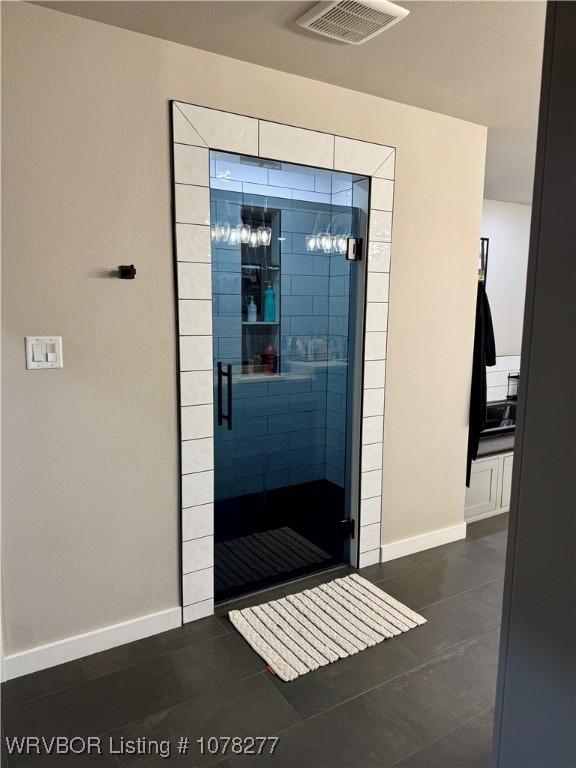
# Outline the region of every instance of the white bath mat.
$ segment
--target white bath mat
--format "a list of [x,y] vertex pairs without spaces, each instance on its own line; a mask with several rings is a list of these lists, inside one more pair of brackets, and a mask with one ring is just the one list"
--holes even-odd
[[425,619],[359,575],[353,574],[286,597],[257,606],[229,612],[230,621],[252,647],[282,680],[289,681],[327,664],[354,654],[425,623]]

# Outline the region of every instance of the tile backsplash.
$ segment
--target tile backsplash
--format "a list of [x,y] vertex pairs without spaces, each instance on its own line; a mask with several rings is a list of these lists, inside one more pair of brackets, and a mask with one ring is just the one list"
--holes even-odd
[[487,367],[487,401],[489,402],[502,400],[506,399],[508,388],[508,375],[520,372],[520,356],[497,356],[495,366]]

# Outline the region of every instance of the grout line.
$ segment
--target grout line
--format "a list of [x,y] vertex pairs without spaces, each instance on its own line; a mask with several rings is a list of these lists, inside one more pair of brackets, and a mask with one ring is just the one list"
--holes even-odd
[[[214,534],[208,534],[188,540],[186,541],[197,541],[202,539],[209,538],[213,537]],[[214,502],[207,502],[206,504],[196,505],[194,506],[204,506],[212,503]],[[190,571],[186,573],[196,572],[194,571]],[[210,566],[204,566],[207,567],[212,567]],[[203,570],[201,569],[196,569],[199,570]]]
[[[184,118],[190,125],[199,137],[204,143],[206,148],[210,149],[209,145],[189,118],[181,108],[179,104],[187,104],[187,102],[180,102],[174,101],[173,103]],[[198,106],[196,105],[189,105],[190,106]]]
[[485,639],[489,635],[496,631],[500,633],[501,629],[500,625],[495,628],[480,636],[477,640],[479,643],[489,651],[493,653],[497,656],[499,656],[499,648],[495,650],[485,643]]
[[[182,146],[191,147],[203,150],[209,150],[208,146],[203,146],[199,144],[190,144],[189,142],[177,141],[173,141],[174,145]],[[200,139],[201,138],[199,134],[198,134]]]
[[[460,552],[460,553],[449,556],[430,562],[423,564],[404,572],[382,578],[377,581],[373,581],[374,584],[380,584],[383,582],[398,578],[402,578],[425,568],[438,565],[444,560],[449,559],[456,559],[465,556],[466,552]],[[446,599],[449,599],[460,594],[464,594],[472,589],[474,589],[478,586],[482,586],[503,577],[497,577],[488,581],[470,588],[446,597],[434,603],[430,603],[429,605],[434,605],[438,602],[441,602]],[[429,606],[421,606],[422,608]],[[411,557],[410,555],[405,557]],[[386,563],[380,563],[383,565]]]
[[424,610],[442,603],[450,599],[464,595],[470,592],[498,581],[503,581],[504,575],[494,578],[470,588],[446,597],[429,604],[419,607],[418,610]]
[[[195,260],[192,258],[183,259],[185,258],[178,259],[177,257],[176,261],[178,265],[183,264],[191,264],[211,266],[211,261],[207,261]],[[205,226],[203,225],[186,225],[189,226]]]
[[[476,585],[460,592],[449,595],[434,602],[421,606],[417,606],[417,611],[425,610],[470,592],[498,581],[503,581],[503,576],[501,576]],[[378,582],[371,582],[375,585],[380,587],[383,583],[396,577],[389,577],[388,579],[384,579]],[[405,574],[398,575],[398,577],[402,577],[405,575],[411,575],[415,571],[411,571]],[[421,570],[419,567],[414,570]]]
[[[213,407],[214,403],[212,402],[208,402],[206,403],[182,404],[179,406],[182,408],[193,408],[207,406]],[[208,435],[208,437],[213,437],[213,435]],[[196,505],[191,505],[194,506]]]
[[[439,653],[430,657],[421,663],[415,666],[393,675],[389,678],[373,686],[358,693],[306,718],[302,718],[302,722],[307,722],[332,711],[379,688],[383,687],[400,678],[413,673],[451,654],[453,650],[461,646],[469,645],[478,641],[476,637],[471,637],[459,641],[445,648]],[[282,730],[275,733],[274,735],[285,733],[300,725],[300,723],[296,723]],[[344,658],[339,661],[345,661]],[[281,688],[278,689],[282,692]]]
[[[71,683],[62,687],[58,686],[48,691],[38,695],[12,702],[5,702],[6,693],[4,691],[4,686],[13,681],[22,680],[26,679],[30,675],[26,675],[6,681],[2,682],[3,712],[4,714],[11,708],[17,708],[37,700],[66,691],[89,682],[92,678],[85,677],[82,663],[82,659],[87,657],[82,657],[63,663],[72,665],[80,663],[81,667],[82,679],[76,682]],[[28,674],[35,675],[47,670],[41,670]],[[49,669],[55,669],[56,667],[46,668]],[[55,665],[59,667],[64,665]]]
[[[385,177],[379,177],[376,175],[383,165],[389,160],[396,148],[394,147],[390,147],[386,145],[381,144],[377,146],[386,147],[391,150],[383,161],[377,167],[371,175],[374,178],[387,178]],[[394,179],[385,179],[390,181],[394,181]]]
[[195,187],[203,189],[210,189],[209,185],[197,184],[189,182],[175,181],[175,186],[190,187]]
[[[144,663],[158,659],[187,647],[186,645],[168,650],[163,649],[162,652],[145,659],[134,662],[103,673],[90,676],[86,676],[83,663],[85,659],[89,659],[97,655],[115,651],[120,648],[127,647],[133,644],[159,637],[158,634],[127,643],[67,662],[60,666],[80,663],[83,679],[65,686],[55,688],[42,694],[11,703],[4,702],[4,712],[10,707],[18,707],[43,698],[66,691],[84,684],[122,672]],[[214,614],[211,618],[215,619],[223,631],[216,635],[199,640],[193,640],[189,645],[197,646],[215,640],[231,633],[233,628],[228,628],[220,618]],[[166,630],[170,632],[183,629],[184,625],[173,630]],[[14,681],[27,678],[28,675],[13,679]],[[39,670],[39,672],[29,674],[35,675],[46,670]]]
[[[206,566],[203,568],[196,570],[198,571],[192,571],[186,573],[193,573],[210,568],[214,569],[214,565],[210,566]],[[191,539],[182,539],[182,540],[181,544],[188,543],[188,542],[198,540],[193,538]],[[192,509],[195,507],[190,507],[192,508],[186,508],[181,511],[185,511],[185,509]],[[212,534],[208,534],[207,536],[214,536],[213,532]],[[187,574],[183,572],[182,577]],[[205,505],[197,505],[200,506],[207,506]],[[204,598],[207,599],[211,599],[209,598]],[[202,601],[198,601],[196,602],[200,602]],[[203,537],[198,537],[201,538]]]
[[296,716],[298,718],[298,722],[292,724],[288,729],[299,725],[305,722],[307,718],[303,718],[300,714],[296,709],[293,703],[288,700],[282,693],[281,688],[274,683],[272,677],[268,671],[268,667],[263,672],[264,678],[267,682],[281,698],[284,703],[287,703],[290,708]]
[[469,723],[493,709],[493,705],[481,711],[450,729],[444,732],[438,736],[422,745],[414,751],[401,757],[399,760],[391,764],[390,768],[392,768],[408,758],[418,754],[422,750],[432,745],[448,735],[455,732],[459,728]]
[[[151,713],[127,722],[122,723],[111,729],[97,735],[101,738],[110,736],[117,731],[127,729],[133,724],[144,721],[153,716],[162,713],[170,712],[192,701],[200,700],[205,696],[213,695],[215,691],[211,688],[198,695],[193,695],[186,697],[179,701],[171,705]],[[235,684],[241,682],[254,678],[266,672],[265,668],[254,673],[238,678],[233,681],[227,681]]]
[[[191,369],[185,368],[181,368],[179,373],[191,373],[204,372],[204,373],[208,372],[212,372],[212,368]],[[197,338],[192,336],[187,338]],[[202,338],[206,338],[208,337],[204,337]]]

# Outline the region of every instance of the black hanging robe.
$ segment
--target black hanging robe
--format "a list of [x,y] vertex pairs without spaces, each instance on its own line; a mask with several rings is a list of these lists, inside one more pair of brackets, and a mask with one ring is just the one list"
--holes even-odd
[[470,485],[471,462],[477,457],[480,435],[486,424],[486,366],[494,366],[496,362],[496,355],[495,342],[490,308],[484,282],[479,280],[478,284],[473,357],[473,362],[469,417],[469,428],[466,477],[466,486]]

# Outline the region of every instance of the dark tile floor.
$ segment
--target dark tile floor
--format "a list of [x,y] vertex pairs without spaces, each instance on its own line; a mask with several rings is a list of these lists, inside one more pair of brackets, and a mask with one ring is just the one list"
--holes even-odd
[[[232,628],[224,606],[212,617],[160,635],[3,684],[2,724],[5,736],[102,736],[103,754],[56,756],[2,756],[2,765],[33,765],[78,768],[86,764],[108,768],[215,765],[224,768],[271,765],[290,768],[382,768],[389,766],[440,768],[487,768],[490,764],[492,709],[494,702],[507,517],[503,515],[472,524],[467,539],[363,570],[361,574],[426,616],[427,625],[286,684],[269,674],[264,663]],[[279,736],[274,755],[200,754],[199,736]],[[172,741],[172,756],[108,754],[109,736],[115,743],[140,737]],[[328,580],[346,571],[341,569],[263,593],[256,598],[235,601],[234,607],[266,600]],[[175,754],[177,741],[182,735],[191,738],[188,755]]]

